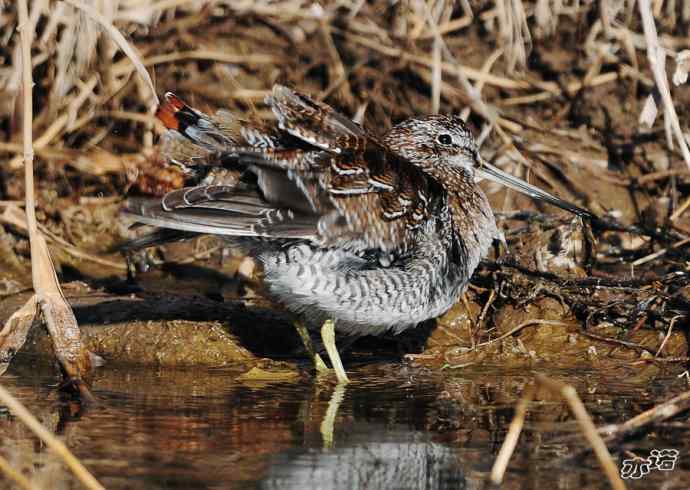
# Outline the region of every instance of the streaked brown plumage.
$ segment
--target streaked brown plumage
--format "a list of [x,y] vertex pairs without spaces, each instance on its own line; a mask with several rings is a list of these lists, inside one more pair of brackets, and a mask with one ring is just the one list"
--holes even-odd
[[336,331],[350,335],[379,334],[388,330],[398,332],[446,312],[462,294],[471,275],[498,232],[488,200],[476,182],[477,174],[497,180],[528,194],[581,214],[586,212],[491,167],[481,160],[474,139],[462,120],[454,116],[433,115],[404,121],[379,138],[326,105],[277,85],[268,101],[278,122],[272,126],[249,124],[222,110],[211,117],[190,108],[170,93],[157,115],[169,129],[162,143],[171,160],[199,179],[198,186],[173,191],[158,201],[130,202],[127,213],[139,222],[195,233],[210,233],[232,237],[262,262],[268,293],[302,318],[312,329],[334,319]]

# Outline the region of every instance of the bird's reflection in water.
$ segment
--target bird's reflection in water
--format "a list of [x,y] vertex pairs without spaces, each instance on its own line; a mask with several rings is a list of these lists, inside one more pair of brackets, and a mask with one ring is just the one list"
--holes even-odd
[[466,481],[456,453],[449,448],[431,441],[426,433],[378,423],[354,422],[339,428],[337,442],[334,446],[334,425],[339,407],[345,396],[346,385],[340,384],[335,387],[320,427],[324,449],[304,448],[294,448],[275,456],[259,486],[263,489],[355,489],[364,488],[387,489],[467,489]]

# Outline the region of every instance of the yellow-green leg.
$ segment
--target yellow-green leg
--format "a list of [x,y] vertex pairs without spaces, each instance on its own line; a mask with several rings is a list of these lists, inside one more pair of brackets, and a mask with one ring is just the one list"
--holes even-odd
[[293,323],[302,340],[304,346],[309,356],[310,356],[317,371],[322,373],[330,371],[320,356],[315,349],[309,333],[305,325],[299,319]]
[[325,347],[339,383],[349,383],[349,380],[346,374],[335,344],[335,324],[333,320],[327,320],[323,325],[321,329],[321,335]]

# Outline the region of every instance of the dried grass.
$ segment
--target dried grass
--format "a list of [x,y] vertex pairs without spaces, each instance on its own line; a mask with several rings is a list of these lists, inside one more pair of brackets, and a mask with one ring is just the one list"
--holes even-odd
[[[684,213],[690,202],[674,147],[658,138],[634,156],[625,173],[611,171],[607,148],[616,147],[601,125],[588,125],[589,137],[568,120],[584,99],[594,109],[592,93],[623,94],[632,111],[613,117],[618,132],[634,141],[649,133],[635,122],[640,113],[651,123],[657,99],[652,97],[643,111],[644,100],[656,89],[664,109],[663,128],[690,162],[683,135],[685,85],[670,86],[658,58],[641,56],[643,51],[660,52],[676,63],[668,68],[682,84],[686,63],[688,7],[667,2],[641,2],[639,14],[633,1],[602,2],[596,6],[576,0],[501,0],[476,4],[418,0],[388,4],[290,1],[242,2],[176,0],[103,2],[37,0],[32,3],[25,29],[34,31],[33,72],[36,79],[33,146],[41,173],[53,177],[38,183],[42,193],[114,197],[128,191],[161,192],[180,181],[161,165],[153,145],[162,128],[152,119],[152,91],[174,90],[202,109],[222,107],[270,118],[261,101],[274,82],[286,82],[333,104],[372,127],[384,129],[394,121],[422,112],[457,112],[480,129],[485,155],[506,170],[526,171],[542,185],[589,204],[599,214],[609,209],[571,176],[584,172],[613,186],[628,186],[636,199],[667,200],[672,204],[660,222],[669,227],[667,243],[640,246],[631,261],[641,267],[670,269],[690,237],[690,222]],[[15,9],[10,5],[0,17],[0,33],[8,63],[0,69],[0,131],[4,134],[0,149],[10,160],[0,171],[0,200],[18,200],[23,192],[17,171],[22,168],[22,150],[18,142],[21,116],[19,99],[20,56]],[[120,268],[122,264],[72,245],[64,235],[71,227],[58,218],[43,227],[53,243],[77,258]],[[530,60],[530,45],[538,56],[562,56],[566,61],[563,74],[541,67],[560,60]],[[562,147],[549,141],[553,135],[584,143]],[[47,200],[38,203],[46,215],[59,215]],[[633,223],[629,210],[611,209]],[[580,42],[553,46],[554,41],[570,39]],[[518,202],[510,196],[502,201],[510,208]],[[69,182],[69,193],[59,184],[60,180]]]

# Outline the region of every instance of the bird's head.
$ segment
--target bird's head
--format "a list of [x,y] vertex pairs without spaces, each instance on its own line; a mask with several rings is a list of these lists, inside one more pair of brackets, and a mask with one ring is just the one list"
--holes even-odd
[[397,153],[421,168],[433,174],[435,169],[448,166],[465,170],[469,175],[473,175],[473,169],[480,161],[477,145],[472,134],[460,117],[444,115],[430,115],[422,117],[408,119],[392,128],[384,137],[385,143]]
[[546,202],[583,217],[595,217],[588,211],[561,199],[543,190],[505,172],[490,164],[481,157],[475,140],[470,130],[460,117],[451,115],[430,115],[425,117],[411,118],[393,127],[384,137],[384,141],[388,147],[430,175],[441,183],[458,175],[458,169],[467,178],[474,180],[488,179],[536,199]]

